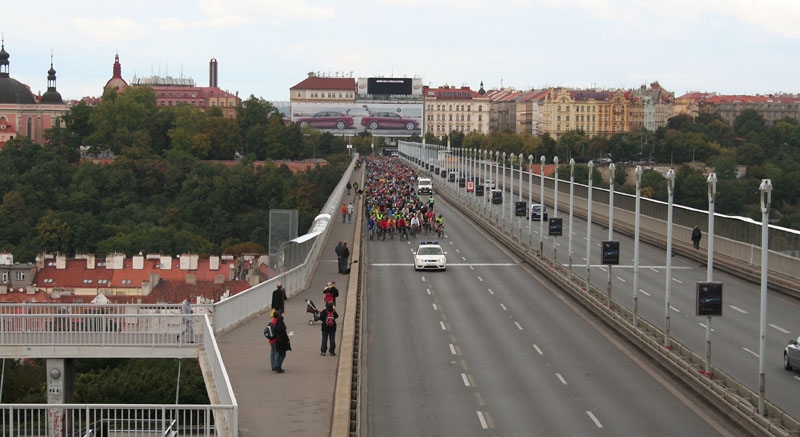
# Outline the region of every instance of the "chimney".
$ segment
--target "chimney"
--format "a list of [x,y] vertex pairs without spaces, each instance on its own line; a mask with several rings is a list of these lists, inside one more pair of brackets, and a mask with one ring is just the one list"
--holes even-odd
[[96,265],[95,259],[95,255],[93,254],[89,254],[86,256],[87,266],[87,270],[94,270]]
[[62,270],[66,269],[66,256],[62,254],[57,254],[56,257],[56,269],[58,270]]
[[211,256],[209,259],[209,270],[214,271],[219,270],[220,266],[220,260],[219,256]]
[[134,255],[133,258],[132,262],[133,266],[132,266],[134,270],[143,270],[144,266],[144,257],[141,255]]
[[216,88],[218,87],[218,64],[216,58],[211,58],[209,66],[209,87]]

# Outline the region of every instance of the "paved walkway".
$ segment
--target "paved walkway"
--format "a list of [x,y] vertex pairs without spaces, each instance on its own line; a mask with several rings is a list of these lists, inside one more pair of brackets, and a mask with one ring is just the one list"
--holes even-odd
[[[342,223],[340,214],[336,214],[332,223],[332,228],[324,246],[309,288],[298,293],[298,290],[286,290],[292,296],[286,303],[285,319],[293,350],[288,352],[283,367],[287,372],[281,375],[271,371],[269,360],[269,345],[263,335],[263,329],[268,322],[268,315],[264,313],[217,339],[239,407],[239,436],[245,436],[330,435],[334,393],[344,317],[349,275],[338,274],[337,259],[334,249],[339,240],[346,241],[349,247],[353,245],[358,209],[353,214],[352,223]],[[340,293],[337,303],[338,320],[337,339],[337,356],[320,356],[321,334],[320,322],[310,325],[311,314],[306,312],[305,299],[312,300],[320,311],[324,308],[322,291],[328,281],[335,281]],[[361,171],[353,174],[353,180],[361,180]]]

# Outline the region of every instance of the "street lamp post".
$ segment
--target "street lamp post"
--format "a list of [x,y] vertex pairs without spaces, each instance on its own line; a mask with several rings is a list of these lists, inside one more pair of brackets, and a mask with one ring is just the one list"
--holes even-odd
[[573,223],[574,199],[574,173],[575,161],[571,157],[569,162],[570,168],[570,199],[569,214],[568,237],[568,252],[569,274],[569,279],[572,280],[572,267],[573,263],[572,259],[573,255],[572,247]]
[[[530,154],[528,155],[529,162],[529,185],[528,194],[529,192],[528,200],[528,204],[532,206],[532,166],[534,155]],[[532,229],[532,223],[529,223],[528,242],[530,249],[532,245],[531,239]]]
[[482,173],[484,190],[483,194],[484,194],[483,204],[482,211],[484,212],[484,216],[486,216],[486,196],[491,193],[487,193],[486,186],[487,170],[490,168],[487,163],[486,158],[487,151],[485,148],[482,152],[482,156],[483,158],[481,163],[482,169]]
[[[717,177],[715,173],[711,173],[707,178],[708,188],[709,213],[708,216],[708,240],[707,273],[706,282],[713,282],[713,261],[714,239],[714,222],[715,218],[714,214],[716,191]],[[706,375],[711,375],[711,327],[712,317],[707,315],[706,331],[705,335],[706,345],[706,356],[705,371]]]
[[[559,158],[555,155],[553,159],[554,167],[554,197],[553,218],[557,217],[558,213],[558,170]],[[553,259],[555,265],[558,265],[557,254],[557,246],[556,242],[557,238],[555,236],[553,239],[553,251],[554,255]]]
[[[613,242],[614,209],[614,197],[615,187],[614,182],[615,170],[616,168],[613,162],[609,164],[610,182],[609,212],[609,217],[608,240]],[[608,301],[609,308],[612,304],[612,265],[608,265],[608,283],[607,285]]]
[[665,329],[664,346],[671,349],[670,326],[670,308],[671,286],[672,279],[671,274],[672,242],[673,209],[673,205],[675,174],[674,169],[670,169],[665,176],[667,180],[668,200],[667,240],[666,253],[666,268],[665,291]]
[[[500,175],[500,152],[496,150],[495,155],[496,163],[494,184],[497,189],[501,188],[500,187],[500,183],[499,179]],[[497,213],[497,209],[490,205],[490,211],[494,212],[495,216],[495,221],[499,221],[500,216],[498,211]],[[491,205],[493,205],[493,200],[492,202],[491,196],[489,200]]]
[[588,170],[588,184],[587,207],[587,237],[586,266],[587,270],[586,283],[586,290],[588,293],[591,289],[590,275],[591,273],[591,250],[592,246],[591,241],[592,213],[592,203],[593,181],[593,177],[592,179],[594,163],[590,160],[587,164]]
[[[519,166],[520,164],[519,173],[519,190],[518,201],[522,203],[522,190],[523,176],[524,156],[521,151],[519,154]],[[521,229],[522,227],[523,217],[518,217],[518,226],[519,244],[522,245],[522,233]]]
[[[544,208],[544,172],[546,159],[544,155],[541,155],[540,160],[540,203]],[[543,235],[544,231],[543,226],[543,222],[540,215],[539,238],[539,249],[540,257],[544,258],[543,251]]]
[[635,229],[633,271],[633,322],[634,326],[638,326],[638,302],[639,280],[639,267],[640,223],[641,184],[642,173],[643,173],[641,166],[637,166],[635,170],[636,180],[636,191],[635,214]]
[[768,277],[768,228],[769,212],[771,201],[772,184],[770,179],[763,179],[759,189],[761,194],[760,199],[762,215],[761,250],[760,317],[759,362],[759,415],[766,416],[765,401],[765,374],[766,346],[767,287]]
[[[506,156],[506,152],[501,153],[502,162],[501,160],[502,166],[502,187],[501,191],[502,195],[504,201],[506,201],[506,194],[505,196],[506,188],[506,179],[505,170]],[[505,211],[504,204],[501,204],[502,216],[502,221],[500,229],[502,229],[505,224]]]
[[509,235],[513,236],[513,217],[515,216],[514,211],[514,174],[513,176],[515,154],[512,152],[509,156],[510,179],[509,200],[509,225],[510,230]]

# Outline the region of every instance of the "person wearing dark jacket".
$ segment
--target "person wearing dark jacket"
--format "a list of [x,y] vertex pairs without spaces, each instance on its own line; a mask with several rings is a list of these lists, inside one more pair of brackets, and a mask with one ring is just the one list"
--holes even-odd
[[336,355],[335,351],[336,345],[335,339],[337,326],[336,320],[339,316],[337,312],[335,311],[333,303],[328,302],[325,309],[320,314],[320,319],[322,322],[322,326],[321,330],[322,334],[321,355],[324,356],[329,349],[331,357]]
[[335,307],[336,301],[339,295],[339,291],[336,287],[334,281],[329,281],[326,287],[323,291],[324,301],[326,303],[331,302]]
[[286,292],[281,283],[277,283],[277,288],[272,292],[271,308],[274,310],[279,310],[282,314],[285,313],[285,302],[287,298]]
[[271,321],[275,329],[274,339],[269,340],[271,347],[270,358],[272,370],[278,373],[286,373],[282,366],[284,360],[286,356],[286,352],[291,350],[290,340],[287,331],[282,315],[279,311],[275,311],[274,316]]
[[691,239],[693,243],[695,249],[699,249],[702,236],[701,230],[700,230],[699,226],[696,225],[693,230],[691,235]]
[[340,252],[341,260],[340,265],[340,269],[339,274],[348,274],[348,260],[350,253],[346,242],[342,242],[342,246]]
[[338,269],[339,273],[343,272],[342,271],[342,258],[341,254],[342,244],[343,242],[340,240],[335,248],[335,254],[337,255]]

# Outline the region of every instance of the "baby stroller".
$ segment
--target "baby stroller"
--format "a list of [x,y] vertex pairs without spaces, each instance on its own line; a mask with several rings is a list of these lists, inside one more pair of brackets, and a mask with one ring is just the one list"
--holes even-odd
[[309,319],[309,324],[312,325],[316,322],[320,320],[320,312],[316,307],[312,300],[305,299],[306,305],[307,303],[306,312],[312,314],[312,317],[313,318]]

